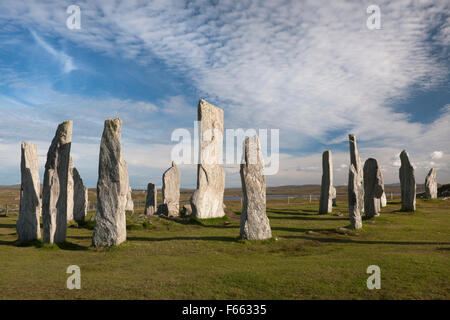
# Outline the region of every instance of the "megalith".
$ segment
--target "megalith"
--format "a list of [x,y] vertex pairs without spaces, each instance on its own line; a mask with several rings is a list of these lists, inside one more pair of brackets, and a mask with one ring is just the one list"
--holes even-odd
[[425,194],[426,198],[432,199],[437,198],[437,188],[436,169],[432,167],[426,177],[425,182]]
[[198,107],[198,121],[200,121],[199,135],[200,145],[200,162],[197,169],[197,187],[190,200],[193,216],[200,218],[213,218],[222,217],[225,215],[223,207],[223,199],[225,184],[225,173],[222,167],[223,129],[223,110],[210,104],[204,100],[200,100]]
[[145,210],[144,214],[147,215],[152,215],[156,214],[157,210],[157,190],[156,185],[152,183],[148,183],[147,190],[146,199]]
[[172,162],[172,166],[164,172],[162,179],[162,196],[163,204],[164,205],[160,206],[161,210],[161,214],[174,217],[179,215],[179,209],[180,187],[180,172],[175,162]]
[[77,169],[74,166],[73,171],[73,180],[74,184],[73,197],[73,218],[76,222],[80,223],[84,221],[87,213],[88,207],[88,187],[84,186],[83,181]]
[[134,210],[134,204],[132,196],[132,190],[131,186],[128,187],[127,198],[126,207],[126,211],[130,211],[133,212]]
[[370,158],[365,161],[363,172],[364,180],[364,199],[365,215],[369,218],[381,215],[380,214],[381,208],[381,198],[384,192],[384,188],[380,169],[377,160],[373,158]]
[[359,189],[363,186],[359,183],[358,176],[359,174],[351,163],[349,171],[348,188],[348,201],[349,213],[351,228],[356,229],[360,229],[362,226],[362,221],[361,217],[362,205],[363,205],[360,201],[360,197],[358,197],[360,191]]
[[349,134],[350,159],[350,165],[354,165],[353,166],[356,172],[355,183],[358,184],[358,188],[356,190],[356,197],[357,197],[361,212],[365,211],[364,210],[364,189],[363,182],[364,184],[363,175],[363,169],[360,158],[359,153],[357,146],[356,137],[354,134]]
[[402,204],[401,209],[404,211],[415,211],[416,207],[416,186],[414,173],[414,169],[410,162],[408,154],[404,149],[400,155],[401,162],[401,166],[399,170],[400,183],[401,187],[401,198]]
[[48,150],[44,176],[42,198],[43,241],[46,243],[61,243],[66,240],[67,220],[68,184],[70,160],[70,154],[72,135],[73,121],[66,121],[58,125],[56,133]]
[[74,167],[73,164],[72,157],[70,157],[69,164],[69,170],[67,188],[67,222],[74,220],[73,212],[74,208],[74,188],[73,171]]
[[323,152],[322,157],[322,167],[323,171],[322,175],[321,188],[319,210],[319,214],[326,214],[332,212],[333,200],[336,196],[336,191],[333,185],[333,171],[332,154],[330,150],[328,150]]
[[128,170],[122,154],[121,136],[122,124],[120,118],[106,120],[100,146],[99,167],[97,190],[98,206],[93,235],[93,245],[96,247],[109,247],[118,245],[126,240],[126,222],[125,209],[129,187],[128,178]]
[[245,139],[244,143],[243,162],[240,166],[240,174],[241,178],[243,195],[244,197],[242,211],[240,219],[240,237],[249,240],[260,240],[267,239],[272,237],[269,220],[266,214],[266,184],[265,177],[263,173],[264,167],[263,159],[260,148],[259,136],[255,135]]
[[41,202],[40,197],[40,184],[38,160],[37,145],[33,143],[21,142],[21,181],[20,202],[19,215],[16,226],[19,241],[28,241],[40,239],[41,235],[40,230]]

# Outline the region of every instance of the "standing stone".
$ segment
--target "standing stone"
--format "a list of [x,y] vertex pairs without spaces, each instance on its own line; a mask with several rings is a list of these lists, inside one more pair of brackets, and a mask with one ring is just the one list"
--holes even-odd
[[380,205],[382,208],[387,206],[387,201],[386,194],[384,191],[383,193],[380,200]]
[[40,188],[40,183],[38,162],[37,145],[32,143],[22,142],[21,145],[21,185],[20,204],[19,215],[16,226],[19,241],[28,241],[40,239],[40,219],[41,211]]
[[350,163],[355,169],[357,174],[355,178],[356,179],[355,183],[358,183],[358,188],[354,191],[358,191],[356,195],[358,199],[358,204],[359,202],[361,212],[364,212],[364,188],[363,184],[364,182],[363,173],[363,169],[360,158],[359,153],[357,146],[356,137],[354,134],[349,134],[350,157]]
[[197,188],[190,200],[194,216],[201,219],[222,217],[225,215],[223,207],[223,199],[225,184],[225,173],[222,167],[223,129],[223,110],[210,104],[201,99],[198,106],[198,119],[201,123],[200,128],[200,161],[197,172]]
[[134,203],[132,197],[132,190],[131,186],[129,186],[127,194],[127,196],[126,211],[130,211],[133,212],[134,210]]
[[180,187],[180,172],[174,161],[171,166],[168,170],[164,172],[162,180],[162,192],[163,204],[161,207],[161,214],[174,217],[179,215],[179,209]]
[[370,158],[365,161],[364,167],[364,193],[365,197],[364,201],[365,211],[365,215],[370,218],[380,215],[381,207],[381,198],[384,192],[383,188],[384,188],[382,179],[381,175],[381,171],[379,167],[376,159]]
[[88,188],[84,186],[83,182],[77,169],[73,167],[73,179],[74,183],[73,202],[73,219],[79,223],[84,222],[87,213],[88,207]]
[[416,207],[416,186],[414,173],[414,169],[409,160],[408,154],[405,149],[400,153],[401,165],[399,172],[401,189],[401,193],[402,205],[401,207],[402,211],[415,211]]
[[335,187],[332,187],[331,191],[332,193],[331,198],[332,196],[332,206],[335,207],[337,206],[337,192]]
[[259,137],[255,135],[244,140],[244,151],[243,155],[244,159],[240,166],[240,173],[244,198],[240,222],[240,236],[245,239],[254,240],[260,240],[267,239],[272,237],[269,220],[266,214],[266,184],[265,177],[263,173],[264,167],[263,159],[260,148]]
[[190,204],[184,204],[182,208],[182,212],[183,216],[190,216],[192,213],[192,208]]
[[127,167],[122,155],[121,136],[122,122],[119,118],[106,120],[100,146],[99,167],[97,190],[98,206],[93,235],[93,245],[96,247],[109,247],[118,245],[126,240],[126,221],[125,210],[128,188],[129,190]]
[[425,182],[425,192],[426,198],[432,199],[437,198],[437,188],[436,169],[432,167],[426,177]]
[[381,170],[380,171],[381,185],[383,190],[382,197],[381,195],[380,202],[380,207],[382,208],[387,206],[387,200],[385,191],[384,182],[383,176]]
[[326,150],[328,151],[323,152],[322,159],[322,165],[323,171],[321,185],[321,189],[319,210],[319,214],[326,214],[332,212],[333,200],[336,196],[336,191],[333,185],[333,173],[332,154],[330,150]]
[[65,121],[58,126],[55,136],[50,146],[47,156],[47,160],[45,168],[42,198],[43,237],[43,241],[47,243],[63,243],[66,239],[67,217],[67,192],[69,173],[70,155],[73,121]]
[[362,221],[361,217],[362,205],[358,196],[360,192],[359,188],[362,188],[362,185],[359,183],[358,176],[359,175],[352,163],[349,170],[348,189],[348,197],[349,215],[351,224],[351,228],[356,229],[360,229],[362,226]]
[[67,222],[74,220],[73,209],[74,211],[74,188],[73,171],[74,167],[73,164],[72,157],[70,157],[69,164],[69,171],[67,187]]
[[157,189],[155,184],[149,183],[147,187],[146,203],[145,208],[145,214],[148,215],[152,215],[156,214],[157,210]]

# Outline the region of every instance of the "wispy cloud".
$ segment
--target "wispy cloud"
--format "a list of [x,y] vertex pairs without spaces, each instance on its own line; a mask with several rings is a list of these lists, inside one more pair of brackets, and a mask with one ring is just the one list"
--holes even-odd
[[42,39],[32,30],[30,30],[30,32],[37,44],[54,57],[58,63],[62,66],[62,71],[65,73],[69,73],[72,71],[77,69],[73,62],[73,58],[64,53],[65,52],[55,50],[55,49]]

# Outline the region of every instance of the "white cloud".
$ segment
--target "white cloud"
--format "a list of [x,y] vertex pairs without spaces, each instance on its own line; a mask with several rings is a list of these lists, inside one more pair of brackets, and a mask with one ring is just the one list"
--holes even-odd
[[445,154],[441,151],[435,151],[430,155],[433,160],[436,160],[441,159],[444,155]]

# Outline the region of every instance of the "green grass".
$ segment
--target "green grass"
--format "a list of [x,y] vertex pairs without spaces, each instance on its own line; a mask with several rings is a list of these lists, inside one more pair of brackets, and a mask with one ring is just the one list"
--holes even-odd
[[[364,222],[363,229],[355,231],[348,229],[349,223],[345,198],[340,199],[330,215],[317,215],[318,204],[316,200],[311,203],[297,197],[288,205],[285,200],[268,200],[267,210],[274,238],[263,241],[245,241],[239,239],[239,219],[240,201],[227,201],[227,218],[206,221],[187,218],[142,217],[143,207],[127,216],[127,241],[116,248],[104,249],[91,247],[93,221],[92,212],[80,228],[75,224],[67,229],[67,243],[50,245],[37,241],[24,244],[18,244],[15,227],[17,215],[11,214],[0,219],[0,299],[450,299],[450,200],[418,200],[416,213],[400,212],[398,198],[382,210],[381,216]],[[68,265],[78,265],[81,269],[82,290],[67,290],[66,285]],[[366,268],[374,264],[381,268],[381,290],[368,290],[366,286]]]

